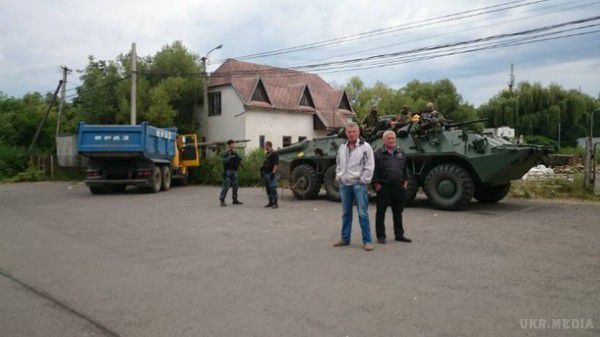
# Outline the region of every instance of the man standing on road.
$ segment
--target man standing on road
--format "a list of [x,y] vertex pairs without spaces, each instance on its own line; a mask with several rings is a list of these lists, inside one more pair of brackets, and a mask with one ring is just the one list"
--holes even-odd
[[351,230],[353,218],[353,205],[356,201],[359,222],[361,227],[364,249],[370,251],[373,249],[368,212],[368,198],[367,187],[373,177],[374,165],[373,151],[370,145],[365,141],[359,138],[360,131],[357,123],[349,123],[344,130],[348,141],[340,145],[337,155],[336,162],[336,182],[338,180],[342,204],[342,221],[341,240],[334,243],[335,247],[350,245]]
[[266,191],[269,201],[267,205],[265,205],[266,209],[270,207],[274,209],[278,208],[277,181],[277,173],[279,162],[279,158],[277,153],[272,149],[272,145],[271,141],[266,141],[264,148],[266,152],[266,157],[261,168],[261,172],[265,186]]
[[234,205],[239,205],[244,204],[238,200],[238,169],[240,165],[241,161],[241,157],[235,152],[235,143],[232,139],[227,141],[228,150],[224,153],[222,158],[224,173],[224,178],[222,188],[220,195],[220,204],[222,207],[226,206],[225,199],[228,191],[231,186],[232,189],[232,196]]
[[391,206],[393,214],[395,240],[402,242],[410,242],[412,241],[404,236],[404,230],[402,220],[402,214],[406,196],[407,181],[406,156],[403,150],[396,146],[396,134],[392,131],[386,131],[383,135],[383,148],[375,153],[375,169],[373,177],[373,181],[377,195],[376,226],[376,233],[378,242],[382,244],[386,244],[386,237],[384,221],[387,208]]

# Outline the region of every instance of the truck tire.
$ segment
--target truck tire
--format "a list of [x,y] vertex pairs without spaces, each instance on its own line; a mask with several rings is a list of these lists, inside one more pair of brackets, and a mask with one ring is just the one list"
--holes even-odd
[[408,182],[406,192],[405,206],[409,206],[413,203],[418,191],[418,181],[415,175],[409,173],[407,180]]
[[336,176],[336,166],[332,164],[325,172],[323,181],[324,181],[323,185],[329,199],[333,201],[339,201],[341,200],[338,182],[335,180]]
[[164,166],[162,167],[161,168],[161,176],[162,174],[161,189],[162,191],[166,191],[170,189],[171,183],[171,177],[172,179],[171,172],[169,166]]
[[152,177],[150,181],[150,186],[148,187],[144,187],[143,190],[144,191],[148,193],[156,193],[160,191],[161,190],[162,182],[162,174],[161,170],[158,166],[154,166],[152,172]]
[[103,186],[89,186],[89,191],[90,189],[91,194],[95,195],[106,194],[107,192],[106,188]]
[[455,164],[442,164],[435,167],[427,174],[424,185],[424,190],[429,199],[436,208],[447,210],[460,210],[469,204],[474,194],[474,185],[472,177],[467,170],[460,166]]
[[290,178],[291,188],[296,198],[303,199],[315,199],[318,195],[321,187],[321,183],[320,178],[316,171],[313,167],[309,165],[304,164],[296,167],[293,170]]
[[481,203],[485,203],[487,204],[492,203],[496,203],[503,199],[507,195],[510,188],[510,182],[500,185],[495,186],[483,185],[478,185],[475,190],[474,195],[475,199],[476,199]]

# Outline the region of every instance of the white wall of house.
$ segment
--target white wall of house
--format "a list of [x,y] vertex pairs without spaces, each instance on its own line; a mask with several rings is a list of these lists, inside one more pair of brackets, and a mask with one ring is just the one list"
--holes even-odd
[[327,130],[314,130],[313,115],[295,112],[267,111],[256,109],[245,110],[243,102],[233,86],[228,85],[213,88],[209,88],[209,92],[221,92],[221,115],[207,117],[207,130],[205,136],[207,142],[223,142],[229,139],[249,139],[250,141],[244,144],[247,152],[259,147],[261,134],[265,136],[265,141],[270,140],[275,149],[283,147],[283,136],[291,136],[292,144],[298,142],[300,136],[309,139],[326,136],[328,132]]
[[206,135],[200,135],[206,137],[207,142],[227,141],[229,139],[234,139],[238,140],[247,139],[245,124],[244,106],[241,99],[233,87],[229,85],[220,87],[210,88],[208,92],[221,92],[221,115],[207,117],[207,128]]
[[313,116],[309,114],[273,111],[250,110],[246,112],[246,131],[247,139],[251,139],[247,145],[247,149],[251,150],[259,147],[260,136],[265,135],[265,141],[271,141],[275,149],[279,148],[283,146],[283,136],[292,136],[291,142],[294,143],[298,142],[299,137],[306,137],[310,139],[314,138]]

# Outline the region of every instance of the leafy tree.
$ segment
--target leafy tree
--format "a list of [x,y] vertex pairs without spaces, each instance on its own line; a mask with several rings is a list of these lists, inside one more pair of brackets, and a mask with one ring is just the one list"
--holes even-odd
[[[559,123],[561,127],[561,142],[565,145],[575,146],[577,138],[589,135],[590,112],[600,105],[599,100],[575,90],[565,90],[561,86],[554,84],[545,87],[538,83],[520,82],[512,93],[504,89],[478,109],[481,116],[489,119],[487,125],[491,127],[506,126],[514,127],[517,133],[529,136],[543,136],[548,139],[557,139]],[[598,130],[600,124],[600,120],[595,120],[593,129]]]

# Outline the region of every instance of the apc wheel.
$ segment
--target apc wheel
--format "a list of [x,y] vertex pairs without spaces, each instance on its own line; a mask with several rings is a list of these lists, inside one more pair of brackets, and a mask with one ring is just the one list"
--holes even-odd
[[405,205],[409,206],[413,203],[418,191],[418,186],[419,188],[417,177],[413,174],[409,174],[407,181],[408,181],[406,192],[406,196]]
[[106,188],[103,186],[89,186],[90,193],[94,195],[106,194],[107,192]]
[[161,189],[162,191],[166,191],[170,189],[171,183],[171,177],[172,179],[170,168],[167,166],[162,166],[161,169],[162,178],[161,185]]
[[323,184],[326,192],[329,199],[333,201],[339,201],[341,200],[338,181],[335,180],[336,176],[336,166],[332,165],[325,171],[324,178],[324,182]]
[[475,189],[474,196],[480,203],[496,203],[503,199],[507,195],[510,188],[510,182],[502,185],[493,186],[485,185],[480,185]]
[[290,183],[291,183],[291,188],[295,196],[300,199],[313,199],[317,197],[320,190],[321,185],[320,178],[316,171],[312,166],[308,165],[299,165],[292,171]]
[[445,210],[460,210],[469,204],[474,194],[474,184],[469,172],[459,165],[453,164],[442,164],[433,168],[428,174],[425,180],[424,187],[425,193],[435,207]]

